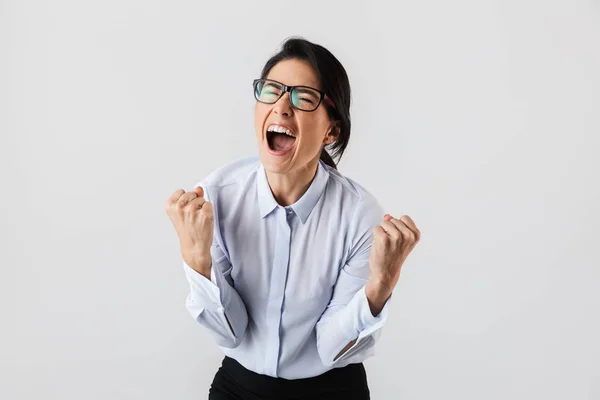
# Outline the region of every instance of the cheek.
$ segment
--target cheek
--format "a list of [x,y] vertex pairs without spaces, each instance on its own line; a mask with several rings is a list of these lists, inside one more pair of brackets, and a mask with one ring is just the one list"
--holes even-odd
[[258,137],[262,134],[262,128],[267,117],[269,113],[269,107],[265,107],[265,105],[258,102],[255,108],[254,116],[255,130]]
[[310,141],[320,144],[325,136],[329,123],[328,119],[321,116],[314,115],[314,117],[305,119],[300,121],[301,130],[305,137],[310,137]]

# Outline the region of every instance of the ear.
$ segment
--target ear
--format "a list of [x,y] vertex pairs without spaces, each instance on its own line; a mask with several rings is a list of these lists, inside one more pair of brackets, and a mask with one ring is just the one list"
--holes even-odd
[[323,142],[325,144],[329,144],[333,143],[339,138],[340,132],[339,121],[333,121],[326,136],[324,137]]

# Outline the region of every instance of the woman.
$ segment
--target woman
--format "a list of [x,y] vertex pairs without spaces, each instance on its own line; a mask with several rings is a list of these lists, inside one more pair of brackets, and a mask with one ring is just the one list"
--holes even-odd
[[185,304],[193,317],[210,332],[226,356],[210,388],[209,399],[370,399],[363,359],[371,355],[387,316],[387,303],[398,280],[402,264],[420,238],[419,230],[407,215],[396,219],[383,212],[378,202],[360,185],[340,174],[325,147],[332,149],[335,158],[339,158],[348,144],[350,133],[350,88],[346,72],[337,59],[325,48],[302,39],[293,38],[286,41],[281,50],[265,64],[260,79],[254,80],[255,110],[255,130],[260,156],[233,162],[213,172],[192,191],[177,190],[168,200],[166,210],[179,236],[184,267],[191,291]]

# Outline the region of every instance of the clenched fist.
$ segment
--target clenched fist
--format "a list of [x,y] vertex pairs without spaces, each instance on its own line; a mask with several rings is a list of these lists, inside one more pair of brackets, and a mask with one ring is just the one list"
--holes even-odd
[[211,262],[210,249],[213,241],[214,227],[214,217],[212,204],[204,199],[204,192],[202,187],[197,187],[192,191],[187,193],[182,189],[175,191],[166,203],[166,211],[175,228],[180,241],[181,253],[184,261],[192,268],[209,279],[210,275]]
[[369,279],[373,282],[377,282],[378,292],[391,293],[399,278],[401,267],[408,256],[420,239],[420,232],[411,218],[404,214],[400,219],[396,219],[389,215],[386,215],[380,226],[376,227],[373,232],[373,241],[369,259],[370,267],[370,275]]

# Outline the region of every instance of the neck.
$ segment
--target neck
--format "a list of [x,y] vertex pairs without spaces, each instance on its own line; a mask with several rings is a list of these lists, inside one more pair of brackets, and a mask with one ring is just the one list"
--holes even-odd
[[284,174],[278,174],[266,171],[267,180],[276,201],[282,206],[288,206],[297,202],[308,189],[316,174],[319,158],[317,157],[301,168]]

